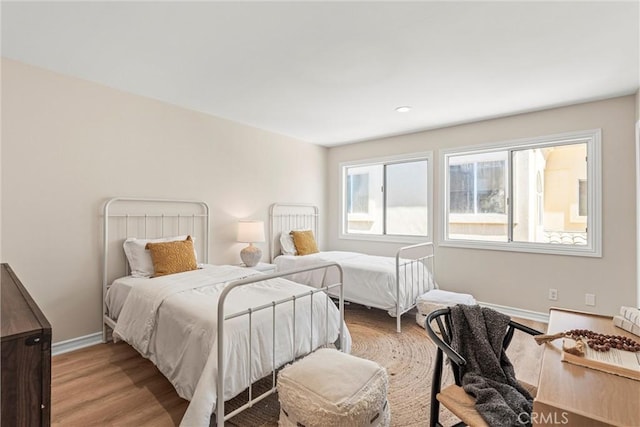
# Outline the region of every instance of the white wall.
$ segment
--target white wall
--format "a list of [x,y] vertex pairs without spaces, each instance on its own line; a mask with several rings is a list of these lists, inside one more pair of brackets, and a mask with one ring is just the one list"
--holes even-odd
[[[603,258],[592,258],[453,248],[449,247],[437,247],[437,280],[442,288],[455,291],[472,292],[479,301],[542,312],[546,312],[552,305],[610,314],[617,313],[621,304],[632,305],[636,303],[636,219],[634,126],[636,114],[636,96],[627,96],[602,101],[520,115],[331,148],[329,152],[328,179],[331,192],[328,204],[330,214],[328,241],[329,247],[335,250],[364,250],[373,254],[392,255],[400,245],[339,239],[339,162],[349,161],[430,150],[434,151],[435,159],[439,159],[439,149],[496,142],[602,127],[603,201]],[[435,170],[434,201],[435,233],[437,237],[441,213],[439,205],[440,171],[436,161]],[[596,294],[596,307],[589,307],[584,304],[586,292]],[[558,301],[551,302],[547,298],[549,288],[558,288]]]
[[[101,330],[100,219],[102,206],[108,198],[116,196],[175,197],[204,200],[210,204],[212,213],[210,258],[213,263],[240,263],[239,252],[245,244],[235,242],[236,218],[267,219],[269,204],[279,201],[319,204],[324,213],[327,149],[229,121],[114,90],[107,87],[3,59],[2,64],[2,135],[1,192],[2,261],[10,264],[52,324],[55,343]],[[269,257],[266,243],[261,245],[264,256]]]
[[[2,128],[0,154],[0,261],[10,263],[52,323],[56,342],[100,331],[101,292],[100,277],[100,213],[105,200],[114,196],[180,197],[206,200],[212,207],[211,261],[217,263],[239,263],[239,251],[244,245],[234,241],[236,217],[267,220],[268,205],[276,201],[319,204],[322,215],[320,246],[390,255],[399,245],[338,240],[338,162],[429,150],[438,155],[438,149],[599,127],[603,129],[604,257],[598,259],[438,247],[437,278],[444,289],[473,292],[479,300],[543,312],[553,305],[613,314],[621,304],[636,302],[636,268],[634,175],[634,123],[640,116],[640,95],[625,97],[327,149],[289,138],[4,59],[2,63]],[[585,292],[597,294],[596,308],[583,306]],[[552,305],[546,298],[550,286],[559,289],[559,300]],[[438,199],[438,173],[437,169],[434,201]]]

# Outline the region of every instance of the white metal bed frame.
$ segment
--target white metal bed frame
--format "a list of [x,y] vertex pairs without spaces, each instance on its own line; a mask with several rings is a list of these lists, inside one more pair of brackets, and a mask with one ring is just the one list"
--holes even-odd
[[[401,333],[401,316],[416,307],[416,289],[420,289],[420,285],[430,280],[436,285],[435,277],[434,246],[432,242],[426,242],[403,247],[397,250],[395,257],[396,309],[396,332]],[[274,262],[275,257],[281,253],[280,234],[292,230],[301,229],[311,229],[317,238],[318,234],[319,210],[317,206],[306,204],[284,203],[275,203],[270,206],[269,236],[270,262]],[[409,281],[413,297],[411,305],[401,310],[400,292],[401,282],[401,271],[404,275],[405,282]],[[431,274],[431,279],[422,272],[424,265]],[[373,307],[381,309],[386,309],[386,307]],[[359,301],[350,301],[356,303]]]
[[[124,240],[131,237],[146,239],[181,235],[186,228],[194,240],[200,258],[199,263],[208,263],[209,233],[209,207],[206,202],[192,200],[118,197],[107,200],[103,209],[103,259],[102,263],[103,329],[102,341],[106,343],[108,339],[108,328],[113,330],[115,326],[115,321],[109,317],[106,304],[106,295],[111,283],[115,278],[128,275],[130,271],[122,247]],[[110,261],[115,257],[110,257],[114,241],[122,262],[117,262],[119,268],[112,268]],[[113,229],[118,234],[112,238],[111,233]]]
[[[310,312],[311,332],[309,353],[313,352],[313,296],[320,292],[327,293],[335,287],[339,287],[339,301],[340,323],[339,342],[335,346],[343,352],[345,347],[344,336],[344,305],[342,279],[342,268],[336,263],[327,263],[321,265],[278,273],[244,279],[231,283],[224,288],[218,302],[218,355],[224,354],[224,321],[246,315],[248,319],[249,337],[248,355],[252,353],[251,327],[253,313],[263,310],[272,309],[272,330],[275,334],[276,329],[275,314],[277,305],[291,302],[293,309],[293,329],[292,333],[293,339],[292,348],[295,349],[296,323],[296,301],[306,297],[310,297]],[[299,273],[326,268],[338,268],[340,280],[338,283],[315,289],[309,291],[243,311],[225,316],[223,307],[228,294],[237,287],[294,273]],[[224,422],[272,394],[276,392],[276,367],[272,368],[271,388],[254,398],[252,384],[248,388],[248,402],[228,414],[225,414],[224,385],[224,375],[218,375],[217,386],[217,395],[216,414],[218,427],[224,427]],[[325,331],[328,331],[328,319],[329,315],[328,305],[333,303],[327,295],[325,299]],[[224,372],[224,361],[223,357],[218,357],[218,372]],[[275,360],[275,352],[276,340],[273,338],[272,353],[272,360]],[[251,364],[248,358],[248,369],[251,373]],[[325,346],[331,346],[332,342],[325,342]],[[328,340],[329,334],[325,333]],[[291,353],[295,356],[295,350]]]
[[[265,275],[261,274],[233,282],[225,286],[218,300],[217,339],[218,355],[224,354],[225,321],[243,316],[248,319],[249,337],[248,355],[252,355],[252,320],[255,313],[265,310],[272,309],[272,329],[274,336],[272,347],[272,360],[275,365],[275,353],[276,309],[278,305],[290,303],[293,310],[292,319],[293,333],[292,346],[294,359],[296,355],[296,301],[309,297],[312,309],[314,295],[320,292],[328,293],[336,287],[339,297],[338,305],[339,313],[339,339],[335,342],[325,342],[325,346],[335,345],[341,352],[345,350],[344,305],[342,278],[342,268],[336,263],[326,263],[321,265]],[[112,277],[110,270],[110,247],[114,242],[119,245],[122,253],[122,244],[126,238],[132,237],[143,238],[155,238],[181,234],[181,221],[186,220],[190,226],[190,234],[200,242],[198,246],[203,248],[201,262],[208,264],[209,225],[209,206],[203,201],[141,198],[112,198],[106,202],[103,211],[103,342],[107,342],[109,328],[115,328],[116,321],[109,317],[105,299]],[[230,292],[239,287],[266,280],[282,277],[290,274],[329,268],[337,268],[339,275],[339,282],[256,307],[228,315],[224,315],[224,304]],[[248,384],[248,401],[228,414],[225,414],[224,386],[225,382],[225,366],[223,357],[217,357],[218,375],[216,383],[217,400],[215,412],[217,426],[223,427],[225,421],[276,392],[276,371],[280,366],[273,366],[271,377],[271,388],[253,397],[253,384]],[[110,232],[114,227],[109,225],[115,220],[123,222],[124,236],[113,239]],[[130,233],[131,229],[141,227],[131,227],[131,221],[142,220],[142,233]],[[329,304],[333,304],[327,296],[325,312],[325,331],[328,331]],[[313,310],[310,310],[311,335],[309,353],[313,352]],[[154,228],[160,228],[160,233],[150,234],[151,222],[159,222]],[[250,379],[252,370],[251,358],[247,357],[247,367]],[[174,208],[168,212],[157,208],[167,204]],[[119,270],[126,275],[130,272],[125,260],[125,267]],[[167,221],[175,220],[178,226],[168,227]],[[130,206],[144,207],[130,212],[126,208]],[[329,333],[325,334],[329,341]],[[181,208],[176,211],[175,206]]]

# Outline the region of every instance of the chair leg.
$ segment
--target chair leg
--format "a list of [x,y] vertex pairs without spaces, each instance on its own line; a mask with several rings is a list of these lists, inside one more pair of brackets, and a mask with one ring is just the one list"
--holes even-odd
[[439,422],[440,402],[436,399],[437,394],[441,391],[441,383],[443,360],[443,354],[442,350],[438,348],[436,355],[432,384],[430,408],[430,427],[443,427]]

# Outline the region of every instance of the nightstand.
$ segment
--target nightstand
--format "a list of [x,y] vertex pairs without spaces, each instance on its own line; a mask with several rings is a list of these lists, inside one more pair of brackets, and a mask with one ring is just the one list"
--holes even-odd
[[275,273],[276,271],[276,266],[275,264],[265,263],[258,263],[258,264],[252,267],[247,267],[243,264],[239,265],[242,267],[249,268],[268,274]]

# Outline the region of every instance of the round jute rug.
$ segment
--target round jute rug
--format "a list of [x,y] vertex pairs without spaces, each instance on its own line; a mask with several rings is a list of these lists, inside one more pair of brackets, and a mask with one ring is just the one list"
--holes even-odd
[[[391,413],[391,425],[396,426],[428,426],[429,416],[429,403],[431,386],[432,366],[435,355],[435,346],[428,337],[424,329],[416,324],[414,315],[410,313],[403,316],[402,323],[402,334],[395,333],[396,321],[383,310],[372,309],[352,304],[345,308],[345,319],[352,337],[352,355],[372,360],[385,367],[389,376],[389,385],[388,396]],[[230,425],[241,426],[276,426],[279,413],[279,406],[276,395],[269,397],[252,408],[241,413],[230,420]],[[452,422],[456,419],[443,410],[441,416],[441,421],[447,422],[450,417]],[[228,405],[234,406],[233,399]]]

